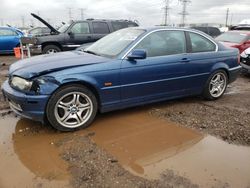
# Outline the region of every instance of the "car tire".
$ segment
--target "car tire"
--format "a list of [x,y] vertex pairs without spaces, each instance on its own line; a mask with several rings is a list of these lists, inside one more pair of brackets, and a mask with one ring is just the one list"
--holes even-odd
[[58,46],[54,45],[47,45],[43,48],[42,53],[45,54],[51,54],[61,52],[61,50]]
[[215,71],[209,78],[203,91],[203,97],[208,100],[215,100],[223,96],[223,95],[226,90],[228,82],[228,77],[227,73],[223,70],[217,70],[219,71]]
[[96,115],[98,108],[97,100],[94,94],[88,88],[81,85],[68,85],[70,86],[65,86],[61,88],[52,95],[49,100],[46,109],[46,116],[50,124],[56,129],[62,131],[73,131],[84,128],[88,127],[93,121]]

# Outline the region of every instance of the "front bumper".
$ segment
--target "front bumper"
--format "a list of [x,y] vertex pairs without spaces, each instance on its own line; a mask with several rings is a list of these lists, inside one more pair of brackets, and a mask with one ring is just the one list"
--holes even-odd
[[250,66],[243,63],[241,63],[242,69],[242,71],[246,73],[250,73]]
[[47,102],[49,97],[49,95],[27,95],[14,89],[10,87],[8,81],[5,81],[2,86],[2,90],[4,97],[10,104],[11,109],[17,114],[23,117],[37,121],[44,122],[45,111]]
[[30,45],[30,48],[31,54],[42,54],[42,45]]

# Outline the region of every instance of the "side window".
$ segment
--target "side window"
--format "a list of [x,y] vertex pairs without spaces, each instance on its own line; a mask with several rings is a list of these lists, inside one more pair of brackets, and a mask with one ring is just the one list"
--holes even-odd
[[96,34],[106,34],[110,33],[108,26],[109,25],[105,22],[93,22],[93,32]]
[[212,36],[217,36],[221,34],[219,29],[211,27],[209,29],[209,34]]
[[16,36],[17,34],[17,33],[9,29],[0,29],[0,36]]
[[193,53],[200,52],[204,52],[215,51],[216,47],[214,43],[211,42],[211,41],[200,35],[195,33],[189,32],[190,37],[191,41],[192,51]]
[[86,34],[90,33],[89,24],[86,22],[80,22],[82,23],[77,23],[71,28],[71,32],[75,34]]
[[186,51],[186,44],[185,35],[183,31],[159,31],[153,33],[149,35],[140,42],[135,48],[136,49],[145,49],[147,52],[147,56],[150,57],[161,56],[177,54],[185,53]]
[[114,30],[115,31],[125,28],[126,28],[126,26],[124,22],[111,22],[112,25]]

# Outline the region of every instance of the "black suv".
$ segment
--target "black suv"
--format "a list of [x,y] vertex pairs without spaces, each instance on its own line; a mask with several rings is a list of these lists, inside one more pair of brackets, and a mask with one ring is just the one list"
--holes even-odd
[[195,29],[203,32],[213,37],[214,38],[220,35],[221,34],[220,30],[216,27],[204,26],[195,26],[190,28]]
[[29,46],[33,54],[41,54],[56,53],[56,52],[72,50],[86,43],[92,43],[110,33],[120,29],[130,27],[135,27],[139,25],[134,22],[126,20],[109,20],[93,19],[89,19],[81,21],[73,21],[69,24],[65,24],[57,30],[40,17],[34,14],[30,14],[34,17],[40,21],[48,27],[52,32],[48,35],[36,37],[35,44]]

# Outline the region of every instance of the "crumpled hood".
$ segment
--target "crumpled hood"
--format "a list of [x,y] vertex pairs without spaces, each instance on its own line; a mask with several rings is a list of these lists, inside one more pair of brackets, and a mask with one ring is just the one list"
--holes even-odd
[[109,60],[108,58],[98,56],[78,51],[70,51],[68,52],[64,52],[60,53],[52,54],[41,55],[30,58],[25,59],[18,61],[10,66],[9,73],[10,75],[14,75],[29,79],[33,77],[39,76],[47,73],[61,70],[72,67],[83,66],[99,63],[103,63]]

